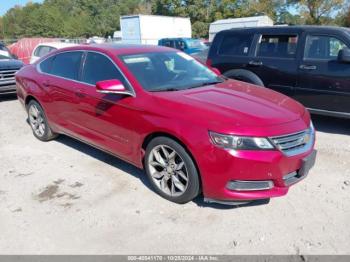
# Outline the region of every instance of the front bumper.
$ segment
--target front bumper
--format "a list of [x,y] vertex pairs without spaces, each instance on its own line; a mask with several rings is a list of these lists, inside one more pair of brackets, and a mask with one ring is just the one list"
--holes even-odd
[[13,94],[17,93],[16,92],[16,85],[14,82],[13,84],[5,85],[0,85],[0,95]]
[[203,193],[205,198],[214,201],[249,201],[281,196],[287,194],[289,187],[295,184],[305,178],[315,162],[316,152],[313,148],[301,154],[293,156],[287,156],[280,151],[276,150],[272,151],[244,151],[224,150],[214,147],[212,147],[204,165],[206,170],[202,175]]

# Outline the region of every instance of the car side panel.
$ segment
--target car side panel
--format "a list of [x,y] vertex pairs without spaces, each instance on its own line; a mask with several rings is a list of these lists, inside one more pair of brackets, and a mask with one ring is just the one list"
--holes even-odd
[[88,141],[125,159],[132,159],[136,149],[134,143],[140,139],[137,130],[141,127],[137,124],[143,122],[140,118],[140,112],[134,106],[135,101],[133,97],[129,96],[114,94],[106,94],[98,93],[95,87],[82,83],[78,83],[79,97],[72,118],[79,131],[76,135]]
[[263,57],[265,58],[258,57],[254,57],[251,61],[260,63],[262,64],[257,66],[248,64],[247,69],[248,70],[254,73],[261,79],[264,84],[264,86],[271,89],[289,96],[293,97],[296,84],[297,75],[298,67],[298,62],[294,59],[282,59]]
[[243,69],[254,73],[260,78],[265,86],[274,90],[285,94],[289,96],[293,96],[296,83],[298,67],[297,58],[292,59],[261,57],[256,57],[257,48],[261,35],[260,33],[255,33],[248,56],[240,56],[222,55],[218,53],[220,46],[222,40],[223,42],[224,34],[218,35],[218,39],[215,40],[209,52],[209,59],[211,60],[212,66],[218,68],[223,73],[227,72],[234,69]]
[[[350,64],[340,62],[336,60],[329,60],[308,59],[306,60],[301,57],[298,72],[298,81],[295,96],[294,98],[302,103],[306,107],[314,109],[346,113],[350,113]],[[349,48],[350,46],[350,39],[345,36],[331,32],[326,33],[317,31],[311,32],[305,34],[303,44],[303,51],[305,48],[305,40],[307,35],[323,35],[337,38],[346,43]],[[303,66],[309,66],[315,69],[302,69]]]
[[217,34],[212,45],[209,50],[208,57],[210,61],[212,67],[219,69],[222,74],[223,74],[230,70],[235,69],[248,69],[248,65],[249,61],[253,59],[254,53],[255,48],[254,47],[257,40],[254,36],[254,38],[251,45],[250,50],[247,56],[225,55],[223,55],[219,54],[219,49],[224,37],[225,37],[225,34]]

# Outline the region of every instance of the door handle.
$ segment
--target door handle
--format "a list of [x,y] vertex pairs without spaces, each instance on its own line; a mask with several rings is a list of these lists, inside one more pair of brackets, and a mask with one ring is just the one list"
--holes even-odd
[[44,87],[49,87],[50,86],[50,82],[47,80],[45,81],[43,81],[42,84]]
[[75,92],[75,95],[80,98],[84,98],[85,96],[86,95],[80,92]]
[[249,63],[247,64],[254,66],[261,66],[264,64],[260,61],[249,61]]
[[298,68],[305,70],[316,70],[317,68],[317,66],[313,65],[300,65],[300,67]]

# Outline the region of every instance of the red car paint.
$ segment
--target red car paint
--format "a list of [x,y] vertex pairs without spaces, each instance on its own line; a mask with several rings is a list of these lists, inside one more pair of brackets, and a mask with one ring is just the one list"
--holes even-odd
[[[51,54],[72,50],[88,50],[97,51],[110,57],[123,73],[131,84],[135,92],[135,96],[116,96],[112,98],[97,92],[95,88],[89,85],[39,73],[35,64],[24,67],[16,76],[18,98],[24,106],[31,98],[35,98],[44,108],[50,125],[54,132],[66,134],[111,153],[143,169],[144,144],[148,137],[163,134],[173,137],[180,141],[190,153],[196,163],[201,178],[203,195],[207,198],[225,200],[241,200],[262,199],[285,195],[289,187],[284,184],[283,176],[301,168],[302,160],[313,152],[313,146],[305,152],[291,157],[278,150],[238,151],[224,149],[213,145],[208,132],[213,131],[218,133],[260,137],[271,137],[294,133],[307,129],[310,125],[310,115],[301,104],[279,93],[243,82],[228,80],[223,83],[204,87],[173,92],[146,92],[140,84],[118,57],[118,55],[151,52],[162,52],[172,50],[165,47],[130,47],[114,48],[108,45],[98,45],[94,46],[80,46],[63,49]],[[275,183],[273,189],[254,191],[232,191],[225,188],[229,180],[271,180]]]

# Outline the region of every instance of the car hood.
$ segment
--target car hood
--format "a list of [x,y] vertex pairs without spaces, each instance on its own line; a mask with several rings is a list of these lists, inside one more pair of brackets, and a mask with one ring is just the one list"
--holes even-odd
[[188,54],[195,54],[201,52],[205,50],[207,50],[207,48],[188,48],[188,49],[184,51]]
[[238,126],[265,126],[278,125],[302,119],[306,109],[300,104],[294,100],[286,96],[268,89],[233,80],[228,80],[223,83],[209,86],[181,91],[153,93],[158,97],[161,107],[171,107],[176,109],[174,113],[182,115],[183,118],[189,118],[196,122],[199,119],[215,124],[220,123],[228,123]]
[[22,67],[23,66],[23,62],[20,62],[22,61],[10,58],[8,59],[0,59],[0,70],[9,69],[18,69]]

